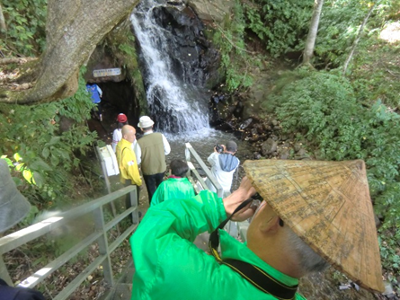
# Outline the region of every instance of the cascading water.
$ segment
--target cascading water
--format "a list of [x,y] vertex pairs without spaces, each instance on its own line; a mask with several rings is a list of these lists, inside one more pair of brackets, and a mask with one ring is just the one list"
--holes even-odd
[[[136,37],[140,45],[141,57],[145,71],[144,75],[148,105],[152,116],[156,119],[156,128],[165,132],[187,132],[194,131],[209,127],[209,122],[207,102],[207,98],[202,89],[190,84],[190,81],[179,78],[172,71],[177,65],[176,61],[172,61],[168,54],[168,48],[170,44],[174,39],[170,32],[158,24],[157,19],[157,10],[172,6],[165,1],[159,0],[143,0],[135,9],[131,17],[131,21],[135,32]],[[187,76],[187,72],[182,71],[181,76]],[[179,9],[176,5],[172,9]],[[186,57],[191,56],[189,52]]]

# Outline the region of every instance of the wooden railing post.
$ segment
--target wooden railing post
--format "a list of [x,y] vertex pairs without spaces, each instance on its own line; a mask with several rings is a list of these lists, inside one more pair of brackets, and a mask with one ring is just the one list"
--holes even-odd
[[112,271],[110,254],[108,246],[107,231],[105,230],[104,215],[102,206],[101,206],[94,210],[94,217],[96,226],[96,230],[102,232],[102,234],[97,240],[99,247],[99,251],[100,255],[106,255],[107,257],[102,263],[104,275],[106,281],[110,286],[114,285],[113,273]]

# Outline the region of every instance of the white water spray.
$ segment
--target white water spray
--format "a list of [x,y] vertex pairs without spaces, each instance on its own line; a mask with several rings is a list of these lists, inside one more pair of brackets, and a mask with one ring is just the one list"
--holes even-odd
[[197,91],[195,87],[183,83],[185,80],[179,80],[171,71],[173,65],[166,49],[169,42],[167,31],[158,25],[155,21],[153,11],[156,7],[164,6],[168,6],[167,1],[155,0],[143,0],[135,9],[131,17],[131,21],[135,31],[136,37],[140,44],[142,58],[145,65],[146,72],[145,76],[147,89],[146,94],[149,107],[152,115],[155,116],[157,129],[167,132],[176,132],[180,133],[185,132],[197,131],[204,128],[209,128],[209,120],[207,104],[205,99],[201,99],[201,94]]

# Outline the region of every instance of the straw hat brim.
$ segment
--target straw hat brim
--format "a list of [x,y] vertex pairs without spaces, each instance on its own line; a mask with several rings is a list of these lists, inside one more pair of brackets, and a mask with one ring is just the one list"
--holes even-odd
[[246,173],[256,190],[289,227],[315,251],[337,269],[345,274],[357,284],[369,290],[384,291],[381,262],[373,209],[367,181],[365,163],[361,160],[336,162],[324,161],[263,160],[245,161],[244,166]]

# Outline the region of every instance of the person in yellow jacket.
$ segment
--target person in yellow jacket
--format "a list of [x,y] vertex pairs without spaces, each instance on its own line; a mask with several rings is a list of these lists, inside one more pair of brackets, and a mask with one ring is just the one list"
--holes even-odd
[[[134,127],[129,125],[124,125],[121,130],[122,135],[122,139],[118,142],[116,150],[118,163],[120,172],[120,181],[126,186],[133,185],[137,185],[137,196],[139,200],[139,188],[142,184],[142,180],[140,176],[137,160],[135,153],[132,149],[132,144],[136,138],[136,131]],[[126,208],[131,207],[129,195],[128,193],[126,201]]]

